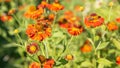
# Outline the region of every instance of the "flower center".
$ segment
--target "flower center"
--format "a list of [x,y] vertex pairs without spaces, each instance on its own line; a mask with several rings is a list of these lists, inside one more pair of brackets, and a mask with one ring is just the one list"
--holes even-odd
[[36,48],[33,44],[31,47],[30,45],[30,50],[34,52],[35,50],[36,52]]
[[90,16],[89,19],[90,22],[95,23],[99,20],[100,17],[96,15],[97,16]]
[[36,7],[34,6],[30,6],[29,9],[30,12],[32,12],[36,10]]

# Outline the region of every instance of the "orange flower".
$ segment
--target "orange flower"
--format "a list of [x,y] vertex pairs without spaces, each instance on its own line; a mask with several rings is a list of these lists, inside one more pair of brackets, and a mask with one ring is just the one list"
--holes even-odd
[[120,17],[115,19],[117,20],[116,21],[120,23]]
[[11,15],[15,13],[17,11],[15,9],[11,9],[10,11],[9,9],[8,15]]
[[84,44],[80,49],[81,51],[85,53],[88,52],[92,51],[92,47],[89,41],[87,40]]
[[107,24],[107,27],[109,31],[113,31],[118,29],[118,26],[114,23],[116,22],[111,22]]
[[18,11],[21,11],[25,8],[26,4],[25,4],[18,6]]
[[72,11],[67,11],[63,14],[65,15],[61,17],[59,21],[59,23],[60,27],[65,28],[67,28],[71,26],[71,25],[78,24],[78,23],[80,20],[80,18],[74,15]]
[[41,67],[40,63],[34,62],[32,62],[29,66],[29,68],[41,68]]
[[70,20],[73,16],[74,18],[74,15],[72,11],[66,11],[64,14],[64,18],[68,20]]
[[52,59],[47,59],[43,66],[45,68],[53,68],[53,66],[55,63],[56,62]]
[[50,9],[52,11],[56,11],[63,10],[65,8],[63,6],[58,3],[52,3],[54,4],[50,4],[48,5],[48,9]]
[[28,18],[35,19],[39,18],[40,16],[41,15],[42,15],[44,11],[43,12],[43,8],[36,9],[36,7],[34,6],[30,6],[28,11],[26,12],[25,12],[24,16]]
[[36,43],[32,43],[28,45],[27,45],[26,49],[28,53],[33,54],[37,52],[38,52],[39,48],[38,44]]
[[67,55],[66,55],[65,59],[68,60],[73,60],[73,55],[69,55],[71,54]]
[[116,58],[116,62],[119,66],[120,64],[120,56],[117,56]]
[[101,18],[101,16],[99,16],[95,13],[92,13],[92,14],[86,17],[85,20],[85,25],[88,27],[94,27],[102,25],[104,21],[104,18]]
[[39,55],[38,58],[41,63],[44,63],[46,60],[45,56],[41,55]]
[[59,24],[61,28],[68,28],[70,23],[64,18],[62,18],[59,20]]
[[78,11],[83,11],[84,9],[84,7],[82,6],[77,5],[79,6],[75,6],[75,10]]
[[40,15],[42,16],[38,19],[37,18],[37,23],[41,23],[45,25],[48,24],[46,25],[51,25],[54,19],[54,14],[50,14],[47,16]]
[[78,25],[72,25],[74,26],[70,26],[68,29],[68,31],[71,35],[75,36],[81,34],[83,31],[83,27]]
[[38,5],[38,8],[47,8],[48,7],[48,3],[46,1],[42,1],[41,4]]
[[5,15],[0,16],[0,20],[4,22],[9,21],[12,19],[12,16],[4,14]]
[[0,0],[0,4],[2,2],[10,2],[12,0]]
[[51,29],[49,25],[47,24],[38,23],[36,24],[29,24],[27,28],[26,33],[28,36],[29,37],[34,40],[42,41],[42,40],[51,35]]
[[75,24],[79,22],[80,21],[80,17],[79,17],[75,15],[74,14],[72,11],[67,11],[64,13],[64,17],[68,22],[72,23],[76,23]]
[[55,15],[53,14],[49,14],[48,16],[48,20],[51,21],[53,21],[55,17]]

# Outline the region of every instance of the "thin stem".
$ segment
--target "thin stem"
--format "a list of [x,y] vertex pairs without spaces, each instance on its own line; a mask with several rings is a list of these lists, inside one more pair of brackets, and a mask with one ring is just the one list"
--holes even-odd
[[98,44],[98,45],[95,49],[95,55],[97,51],[97,50],[101,43],[101,40]]
[[19,26],[20,24],[20,22],[16,16],[16,15],[13,14],[14,19],[18,22]]
[[19,34],[17,34],[17,36],[23,46],[23,42]]
[[48,59],[48,50],[45,40],[43,42],[45,49],[46,56]]
[[93,47],[93,49],[96,49],[95,46],[94,42],[91,40],[93,39],[87,38],[91,43]]
[[55,14],[55,17],[54,18],[52,27],[54,27],[56,21],[57,13],[58,12],[53,13]]
[[109,11],[108,20],[106,21],[110,21],[111,15],[112,6],[111,6]]
[[66,52],[68,50],[70,46],[69,45],[71,42],[73,38],[73,35],[66,46],[68,46],[66,48]]
[[42,48],[40,46],[40,49],[43,55],[45,56],[45,54]]

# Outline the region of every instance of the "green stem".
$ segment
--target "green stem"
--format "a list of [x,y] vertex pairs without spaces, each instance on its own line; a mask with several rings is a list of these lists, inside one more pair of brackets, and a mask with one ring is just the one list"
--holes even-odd
[[39,61],[35,59],[31,56],[28,54],[26,55],[34,61],[36,62],[40,62]]
[[16,16],[16,15],[13,14],[14,19],[18,22],[18,25],[20,25],[20,22]]
[[43,42],[45,49],[46,56],[48,59],[49,54],[48,56],[48,50],[45,40]]
[[98,68],[96,66],[96,58],[93,59],[94,68]]
[[112,6],[111,5],[109,12],[108,18],[107,22],[110,21],[111,15]]
[[101,40],[98,44],[98,45],[95,49],[95,55],[97,51],[97,50],[101,43]]
[[68,42],[66,46],[66,50],[59,55],[57,60],[60,60],[62,57],[65,52],[66,54],[66,52],[69,48],[69,44],[70,44],[73,38],[73,35]]
[[21,44],[24,45],[22,40],[19,34],[17,34],[17,36]]
[[45,54],[42,48],[40,46],[40,49],[43,55],[45,56]]
[[54,18],[52,27],[54,27],[56,21],[57,13],[58,12],[53,13],[55,14],[55,17]]

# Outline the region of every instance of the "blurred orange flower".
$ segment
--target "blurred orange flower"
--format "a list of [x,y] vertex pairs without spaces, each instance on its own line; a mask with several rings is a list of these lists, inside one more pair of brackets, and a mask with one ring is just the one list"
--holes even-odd
[[38,44],[36,43],[32,43],[28,45],[27,45],[26,49],[28,53],[33,54],[38,52],[39,48]]
[[117,20],[116,21],[120,23],[120,17],[115,19]]
[[46,1],[42,1],[38,6],[38,8],[47,8],[48,7],[48,3]]
[[55,15],[53,14],[49,14],[48,16],[48,20],[51,21],[53,21],[55,17]]
[[60,26],[60,27],[65,28],[67,28],[74,24],[79,24],[80,18],[80,17],[74,15],[72,11],[66,11],[63,16],[62,16],[58,22]]
[[29,35],[27,36],[34,40],[42,41],[42,40],[51,35],[51,27],[47,24],[38,23],[36,24],[29,24],[26,30],[26,34]]
[[16,9],[11,9],[10,11],[9,9],[8,15],[11,15],[15,13],[16,11]]
[[47,59],[43,66],[45,68],[53,68],[53,66],[55,63],[56,62],[52,59]]
[[60,27],[63,28],[68,28],[70,23],[69,23],[67,19],[63,18],[61,18],[58,22]]
[[97,15],[96,13],[92,13],[92,14],[86,17],[85,20],[85,25],[88,27],[96,27],[102,25],[104,22],[104,18],[102,18],[102,17]]
[[56,12],[60,10],[63,10],[65,8],[63,6],[58,3],[54,2],[56,3],[53,3],[48,5],[48,9],[52,11],[56,11]]
[[29,66],[29,68],[41,68],[41,67],[40,63],[34,62],[32,62]]
[[0,4],[2,2],[11,2],[13,0],[0,0]]
[[116,58],[116,62],[119,66],[120,64],[120,56],[117,56]]
[[12,16],[4,14],[0,16],[0,20],[4,22],[9,21],[12,19]]
[[84,7],[82,6],[77,5],[76,7],[75,5],[75,10],[78,11],[83,11],[84,9]]
[[39,24],[42,23],[44,25],[51,25],[54,19],[55,15],[54,14],[50,14],[46,16],[43,15],[42,14],[40,18],[36,20],[38,24],[39,22]]
[[36,9],[36,7],[34,6],[30,6],[28,12],[27,10],[24,14],[25,17],[33,19],[36,19],[40,17],[40,15],[42,15],[44,11],[43,8]]
[[69,54],[65,56],[65,59],[68,60],[73,60],[74,56],[73,58],[73,55]]
[[41,63],[41,64],[45,62],[46,60],[45,56],[41,55],[39,55],[38,58]]
[[108,30],[111,31],[117,30],[118,28],[117,24],[114,22],[109,22],[107,25]]
[[83,27],[79,25],[73,25],[69,27],[68,30],[68,31],[71,35],[76,36],[82,33],[83,31]]
[[90,52],[92,51],[92,47],[89,41],[87,40],[80,49],[83,53]]

